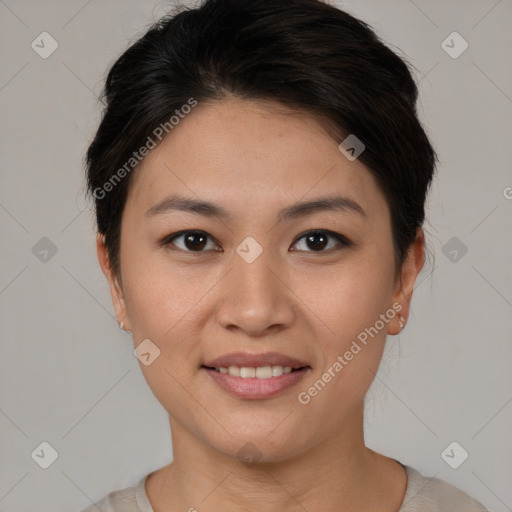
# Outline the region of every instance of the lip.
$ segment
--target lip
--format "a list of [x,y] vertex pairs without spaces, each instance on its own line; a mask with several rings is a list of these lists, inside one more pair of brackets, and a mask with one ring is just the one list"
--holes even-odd
[[237,352],[214,358],[203,363],[203,366],[213,368],[234,366],[247,367],[270,366],[275,366],[279,365],[284,367],[287,366],[297,369],[308,366],[308,363],[277,352],[268,352],[257,354],[253,354],[241,352]]
[[237,397],[245,399],[263,399],[275,396],[297,384],[301,381],[310,369],[310,367],[305,367],[277,377],[273,377],[265,379],[236,377],[226,374],[218,372],[214,369],[208,368],[203,366],[201,370],[207,373],[220,388]]
[[[202,365],[201,370],[207,373],[218,386],[225,391],[237,397],[247,399],[263,399],[273,397],[298,384],[311,369],[310,365],[306,362],[277,352],[268,352],[256,354],[237,352],[215,358],[207,361]],[[272,366],[290,366],[294,371],[283,375],[266,379],[237,377],[216,371],[215,368],[226,367],[231,366],[247,367]]]

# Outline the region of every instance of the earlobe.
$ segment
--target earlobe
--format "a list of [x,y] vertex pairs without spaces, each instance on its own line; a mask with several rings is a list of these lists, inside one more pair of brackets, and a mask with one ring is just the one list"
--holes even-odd
[[416,238],[409,248],[405,259],[402,266],[401,272],[397,281],[395,291],[393,298],[393,303],[398,303],[402,306],[399,313],[395,319],[395,323],[389,327],[388,334],[398,334],[406,324],[409,314],[409,308],[413,293],[415,281],[424,264],[425,258],[425,242],[423,230],[419,227],[416,233]]
[[98,234],[96,240],[97,255],[100,266],[108,282],[110,290],[112,302],[115,310],[115,313],[118,324],[123,326],[122,329],[128,332],[130,332],[129,320],[127,314],[124,293],[122,287],[119,283],[118,277],[114,273],[111,266],[107,248],[105,242],[105,236],[102,234]]

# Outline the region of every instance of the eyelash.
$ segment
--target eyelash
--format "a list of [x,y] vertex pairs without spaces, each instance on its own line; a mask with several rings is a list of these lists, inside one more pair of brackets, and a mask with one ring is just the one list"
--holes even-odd
[[[323,253],[331,253],[335,251],[354,246],[356,244],[344,236],[338,233],[329,230],[321,229],[312,229],[303,233],[297,238],[293,244],[294,246],[301,240],[311,234],[324,234],[331,238],[335,238],[341,246],[324,250],[324,249],[317,251],[312,250],[300,251],[298,252]],[[174,240],[184,235],[192,233],[206,235],[211,240],[216,240],[207,233],[201,230],[191,230],[189,229],[169,235],[162,240],[159,245],[166,246],[170,246]],[[195,251],[179,248],[170,250],[176,250],[191,254],[198,255],[204,252],[209,252],[204,250]]]

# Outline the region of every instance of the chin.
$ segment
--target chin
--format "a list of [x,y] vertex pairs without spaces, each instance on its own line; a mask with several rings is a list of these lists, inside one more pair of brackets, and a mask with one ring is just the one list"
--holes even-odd
[[285,429],[279,432],[275,425],[271,428],[257,431],[253,429],[243,431],[238,433],[234,430],[230,430],[234,437],[224,436],[222,440],[209,440],[210,446],[230,457],[247,464],[268,464],[281,462],[289,460],[299,456],[307,450],[306,443],[302,444],[300,438],[295,435],[290,431]]

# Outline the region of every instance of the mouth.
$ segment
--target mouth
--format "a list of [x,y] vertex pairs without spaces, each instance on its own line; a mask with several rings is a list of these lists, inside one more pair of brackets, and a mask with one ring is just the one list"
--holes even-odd
[[282,393],[299,383],[312,368],[305,362],[277,353],[253,354],[235,353],[207,362],[201,366],[201,371],[205,372],[222,390],[232,396],[245,399],[261,399],[270,398]]
[[245,366],[236,366],[232,365],[228,367],[210,367],[202,365],[202,368],[224,374],[234,377],[263,379],[276,378],[280,376],[310,368],[308,365],[296,368],[290,366],[272,365],[259,366],[255,367]]

